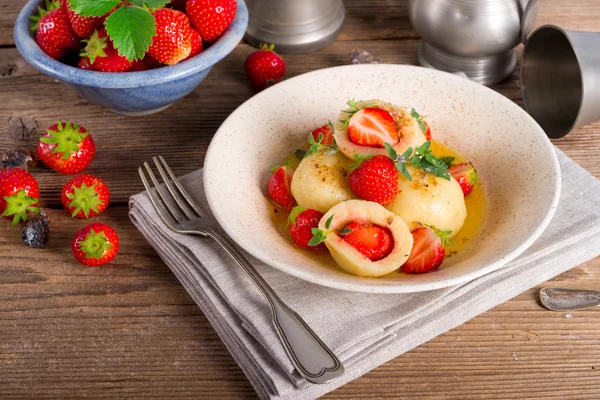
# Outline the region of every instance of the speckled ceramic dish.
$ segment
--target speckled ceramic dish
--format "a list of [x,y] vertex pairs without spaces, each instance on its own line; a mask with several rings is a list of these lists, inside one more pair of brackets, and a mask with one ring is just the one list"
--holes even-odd
[[[500,268],[526,250],[543,231],[554,214],[560,194],[560,169],[553,147],[543,131],[529,115],[513,102],[490,89],[454,75],[418,67],[395,65],[362,65],[340,67],[316,71],[287,80],[260,93],[235,110],[217,132],[209,148],[205,164],[204,181],[209,204],[221,226],[241,247],[266,264],[299,278],[321,285],[352,291],[390,293],[425,291],[464,283]],[[381,278],[361,278],[344,273],[324,257],[316,258],[309,252],[297,248],[274,227],[265,188],[269,168],[306,141],[307,133],[329,119],[334,120],[349,98],[363,99],[380,98],[395,104],[412,106],[427,117],[435,139],[458,151],[475,165],[483,182],[488,201],[488,214],[480,232],[466,249],[445,261],[441,268],[428,274],[411,275],[395,272]]]
[[223,35],[214,43],[200,54],[175,65],[139,72],[107,73],[84,70],[57,61],[46,55],[40,48],[34,38],[34,34],[29,30],[30,22],[29,17],[37,12],[37,4],[43,4],[43,0],[29,0],[20,13],[15,24],[14,35],[15,43],[20,53],[27,62],[40,71],[66,83],[78,94],[92,102],[108,108],[117,113],[129,115],[143,115],[155,113],[163,110],[195,89],[206,77],[214,65],[230,53],[243,38],[248,22],[248,12],[244,0],[238,0],[236,17]]

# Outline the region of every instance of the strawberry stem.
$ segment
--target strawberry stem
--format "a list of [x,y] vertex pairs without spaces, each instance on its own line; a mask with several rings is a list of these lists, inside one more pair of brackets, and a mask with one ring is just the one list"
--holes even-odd
[[107,38],[105,37],[99,37],[98,31],[96,29],[91,37],[87,39],[81,41],[87,44],[80,53],[80,57],[87,57],[90,61],[91,64],[93,64],[97,57],[108,57],[104,50],[108,45],[106,42]]
[[34,32],[38,30],[40,20],[49,12],[53,10],[61,7],[60,3],[57,1],[46,0],[46,10],[40,6],[38,6],[38,15],[31,16],[29,17],[32,22],[30,30]]
[[79,133],[80,126],[67,121],[64,126],[60,120],[57,124],[57,131],[47,131],[52,137],[41,137],[40,142],[47,144],[56,144],[55,148],[53,149],[53,153],[62,153],[62,158],[65,160],[69,158],[71,154],[79,151],[79,145],[90,133]]
[[105,252],[113,247],[109,242],[106,237],[104,232],[97,233],[92,229],[89,233],[84,240],[79,242],[82,252],[84,252],[86,256],[85,259],[90,258],[101,259]]
[[27,194],[24,188],[15,194],[10,196],[3,196],[7,204],[5,211],[0,216],[8,217],[13,216],[12,224],[15,225],[22,221],[27,221],[27,212],[40,212],[39,208],[34,206],[39,200],[27,195]]
[[87,218],[89,216],[90,210],[98,213],[98,210],[97,206],[102,204],[102,202],[99,198],[98,194],[95,190],[95,185],[89,186],[88,188],[84,182],[80,187],[74,187],[74,193],[67,193],[67,197],[72,200],[68,207],[75,208],[71,216],[75,217],[81,210]]

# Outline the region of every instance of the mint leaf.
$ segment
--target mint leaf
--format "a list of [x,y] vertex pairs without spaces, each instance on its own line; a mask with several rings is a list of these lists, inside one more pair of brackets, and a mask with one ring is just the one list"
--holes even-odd
[[398,159],[398,155],[396,151],[389,143],[385,142],[384,145],[390,158],[395,161],[399,160]]
[[306,208],[299,206],[295,206],[290,213],[288,217],[288,222],[293,225],[297,224],[296,223],[296,220],[299,214],[300,214],[307,209]]
[[449,168],[451,166],[455,159],[455,157],[449,156],[444,156],[439,159]]
[[332,214],[328,219],[325,224],[325,228],[328,229],[329,229],[331,224],[334,217],[334,214]]
[[362,156],[358,154],[355,154],[354,156],[358,161],[358,163],[351,165],[348,166],[349,169],[355,169],[359,167],[362,163],[363,162],[374,157],[372,156],[374,155]]
[[426,133],[427,131],[427,127],[423,121],[422,118],[423,118],[413,107],[411,110],[411,116],[416,120],[420,127],[423,133]]
[[327,237],[327,233],[324,232],[320,229],[316,228],[312,228],[311,231],[313,235],[312,239],[308,242],[309,247],[310,246],[315,246],[325,241]]
[[305,153],[304,157],[307,157],[312,154],[318,151],[324,136],[322,133],[319,133],[316,142],[314,139],[312,132],[308,134],[308,143],[311,145],[306,153]]
[[77,14],[82,16],[91,17],[97,17],[102,16],[110,11],[122,1],[120,0],[68,0],[71,6],[71,9]]
[[150,9],[155,9],[160,8],[164,6],[172,0],[129,0],[129,2],[135,5],[142,7],[146,7]]
[[430,151],[431,141],[427,141],[415,149],[415,153],[411,156],[410,161],[411,165],[419,168],[429,173],[447,180],[450,180],[450,174],[447,165]]
[[152,39],[156,34],[156,22],[154,16],[146,9],[133,6],[125,6],[117,9],[111,15],[107,17],[105,24],[108,35],[113,42],[115,47],[120,55],[125,57],[130,61],[142,59],[152,43]]
[[339,235],[346,235],[354,231],[351,228],[347,227],[346,227],[341,231],[340,231]]
[[405,162],[399,162],[395,164],[398,170],[404,177],[410,181],[412,181],[412,177],[407,169],[406,164]]

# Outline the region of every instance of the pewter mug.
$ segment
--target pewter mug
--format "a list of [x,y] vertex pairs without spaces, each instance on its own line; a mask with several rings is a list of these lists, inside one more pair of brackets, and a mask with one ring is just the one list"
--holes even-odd
[[513,48],[526,38],[531,30],[537,14],[537,0],[408,0],[409,16],[413,26],[423,39],[418,56],[420,65],[451,72],[464,72],[470,79],[486,85],[497,83],[507,78],[516,67],[516,58]]

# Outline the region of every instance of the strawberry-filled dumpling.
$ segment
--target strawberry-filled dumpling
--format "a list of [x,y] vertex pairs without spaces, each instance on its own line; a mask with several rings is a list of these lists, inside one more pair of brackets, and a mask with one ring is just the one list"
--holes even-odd
[[339,267],[350,274],[363,277],[380,277],[395,271],[405,263],[410,255],[413,244],[413,238],[407,226],[403,220],[377,203],[363,200],[349,200],[340,203],[327,212],[321,219],[315,238],[324,241],[332,256]]
[[418,120],[412,116],[410,111],[378,99],[362,101],[356,101],[352,100],[348,102],[348,107],[341,112],[335,125],[335,139],[340,150],[349,158],[357,160],[357,155],[362,157],[378,155],[386,155],[385,143],[389,144],[400,154],[410,147],[418,147],[427,140]]

